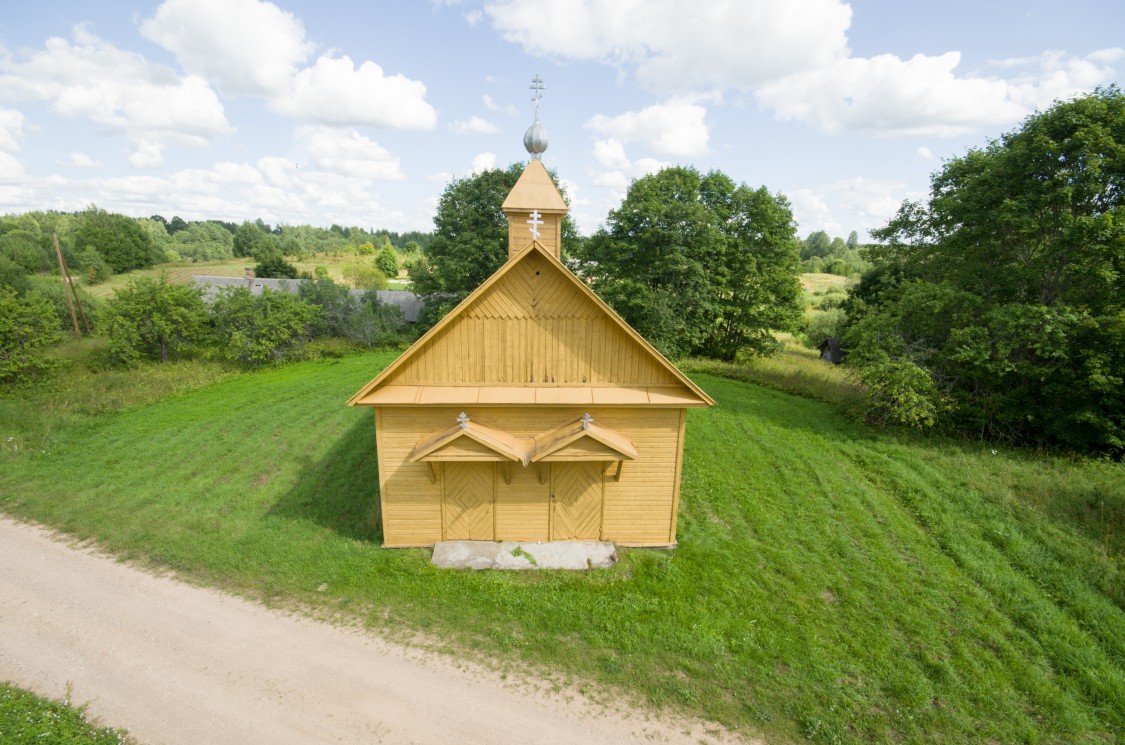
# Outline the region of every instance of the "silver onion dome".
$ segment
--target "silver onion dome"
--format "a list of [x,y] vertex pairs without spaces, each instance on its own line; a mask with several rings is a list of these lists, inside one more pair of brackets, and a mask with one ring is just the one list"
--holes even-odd
[[538,160],[543,152],[547,149],[548,143],[547,132],[540,122],[539,111],[539,102],[542,96],[540,91],[544,90],[541,78],[537,75],[533,78],[532,85],[528,87],[534,91],[532,100],[535,104],[535,118],[531,127],[526,131],[523,140],[526,149],[531,156],[533,160]]
[[548,136],[545,129],[537,118],[530,128],[526,132],[523,139],[524,146],[533,159],[540,159],[541,154],[547,149],[548,143]]

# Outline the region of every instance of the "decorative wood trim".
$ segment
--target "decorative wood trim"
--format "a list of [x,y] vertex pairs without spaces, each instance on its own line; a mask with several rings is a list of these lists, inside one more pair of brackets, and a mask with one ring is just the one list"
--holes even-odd
[[669,543],[674,545],[676,541],[676,536],[681,486],[683,456],[686,426],[686,408],[680,412],[676,454],[676,458],[669,538]]

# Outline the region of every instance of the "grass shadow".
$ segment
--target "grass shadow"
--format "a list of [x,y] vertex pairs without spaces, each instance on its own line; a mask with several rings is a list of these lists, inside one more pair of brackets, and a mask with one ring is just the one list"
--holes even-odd
[[340,436],[325,455],[315,460],[308,458],[300,465],[300,474],[295,484],[275,502],[267,515],[311,521],[344,537],[381,544],[383,537],[380,509],[377,462],[371,418],[361,417]]

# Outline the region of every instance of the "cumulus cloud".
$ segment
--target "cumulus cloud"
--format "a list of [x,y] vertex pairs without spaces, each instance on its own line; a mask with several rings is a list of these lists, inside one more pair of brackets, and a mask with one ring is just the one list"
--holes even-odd
[[685,101],[673,100],[647,107],[638,112],[629,112],[612,117],[599,114],[591,118],[585,126],[601,134],[622,142],[639,142],[658,153],[673,156],[693,156],[707,152],[709,133],[704,120],[707,112],[703,106]]
[[128,162],[133,168],[142,169],[156,168],[163,164],[164,158],[161,145],[157,143],[149,141],[141,141],[132,154],[128,155]]
[[924,146],[919,146],[916,150],[917,155],[924,160],[932,160],[934,157],[932,150],[928,147]]
[[1099,54],[1081,59],[1051,54],[1037,60],[1032,71],[1027,60],[1017,61],[1025,68],[1019,76],[1007,80],[995,77],[959,77],[955,70],[960,62],[960,53],[951,52],[938,56],[917,55],[905,61],[893,55],[841,60],[829,68],[797,74],[759,88],[755,95],[760,103],[774,110],[780,119],[805,121],[826,132],[857,131],[886,136],[953,136],[968,133],[980,126],[1004,124],[1018,120],[1038,107],[1049,105],[1056,98],[1072,95],[1112,79],[1113,71]]
[[452,122],[449,126],[450,131],[457,134],[492,134],[497,132],[498,128],[492,123],[480,117],[473,115],[468,120]]
[[851,6],[840,0],[790,0],[784,4],[767,0],[743,0],[733,3],[700,3],[695,0],[652,0],[643,3],[614,0],[497,0],[484,5],[492,24],[508,40],[519,44],[533,55],[605,61],[616,65],[634,67],[638,79],[647,89],[663,94],[731,85],[749,87],[792,73],[826,65],[846,52],[846,31],[851,22]]
[[22,60],[12,57],[0,60],[0,87],[8,96],[49,102],[56,112],[68,117],[83,118],[129,132],[201,142],[230,131],[222,105],[206,81],[196,75],[180,76],[166,66],[149,63],[140,55],[118,49],[79,26],[74,29],[74,43],[56,37],[48,39],[44,49],[25,55]]
[[268,106],[275,111],[301,121],[338,125],[365,125],[417,130],[432,130],[436,123],[436,112],[425,99],[426,89],[424,84],[399,75],[387,76],[379,65],[366,60],[357,68],[348,56],[337,57],[321,56],[314,65],[297,73],[289,90],[271,100]]
[[473,158],[470,165],[470,173],[480,173],[484,171],[496,169],[497,157],[493,152],[482,152]]
[[642,158],[632,161],[627,155],[623,144],[614,138],[594,142],[593,156],[600,169],[593,173],[592,180],[595,185],[610,188],[618,199],[622,198],[630,182],[635,179],[648,174],[654,173],[670,164],[651,158]]
[[0,151],[18,151],[20,147],[20,141],[23,137],[24,115],[19,111],[11,109],[0,109]]
[[512,116],[516,115],[518,111],[515,106],[511,104],[503,105],[498,104],[491,95],[485,94],[482,98],[484,104],[488,110],[505,114],[505,115]]
[[856,229],[863,239],[866,231],[885,225],[898,209],[904,199],[916,200],[924,198],[925,191],[910,189],[906,183],[858,177],[816,186],[787,190],[786,195],[790,201],[801,236],[821,229],[834,236],[843,236]]
[[70,168],[86,169],[99,168],[103,165],[101,161],[93,158],[86,153],[74,152],[65,160],[61,159],[56,160],[54,164]]
[[[882,136],[956,136],[983,127],[1016,122],[1032,111],[1116,78],[1115,66],[1125,55],[1121,48],[1100,50],[1082,58],[1054,51],[1035,57],[998,61],[981,73],[970,74],[957,70],[961,57],[957,50],[938,55],[852,57],[846,41],[852,10],[843,0],[746,0],[736,3],[699,3],[694,0],[653,0],[644,3],[613,0],[493,0],[484,6],[490,22],[504,37],[534,55],[600,61],[616,66],[623,76],[631,72],[644,88],[662,96],[732,88],[753,93],[759,103],[782,121],[802,121],[828,133],[858,132]],[[607,135],[629,141],[626,131],[603,131]]]
[[314,45],[306,40],[303,26],[292,14],[271,3],[254,0],[167,0],[157,10],[154,16],[141,24],[140,31],[143,36],[173,53],[184,70],[215,82],[227,94],[270,94],[283,90],[302,63],[312,54]]
[[[22,164],[15,156],[10,153],[0,151],[0,184],[9,184],[22,180],[25,174],[25,170]],[[0,203],[4,203],[4,200],[0,200]]]
[[294,138],[305,147],[316,165],[326,170],[357,177],[378,180],[400,180],[405,178],[400,169],[400,160],[384,148],[352,128],[336,128],[324,126],[301,126],[295,131]]

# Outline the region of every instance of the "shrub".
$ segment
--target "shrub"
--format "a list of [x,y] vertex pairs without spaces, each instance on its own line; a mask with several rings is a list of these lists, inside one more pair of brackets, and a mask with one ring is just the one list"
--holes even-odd
[[398,256],[395,250],[391,245],[387,244],[381,248],[375,258],[375,265],[383,274],[386,278],[394,278],[398,276],[399,268],[399,261]]
[[828,338],[841,336],[846,317],[844,311],[839,308],[830,308],[821,312],[813,314],[809,320],[805,335],[807,346],[817,348]]
[[304,342],[308,339],[319,314],[319,309],[289,293],[277,292],[264,288],[261,294],[255,297],[247,287],[228,287],[221,290],[211,307],[215,344],[226,359],[252,368],[299,355]]
[[298,278],[298,270],[294,265],[286,261],[280,253],[270,253],[260,258],[254,269],[255,277],[263,278],[294,279]]
[[166,275],[162,274],[158,279],[144,278],[131,281],[125,288],[119,289],[104,310],[102,325],[108,337],[110,355],[126,364],[133,364],[144,357],[167,361],[170,356],[181,352],[205,339],[207,316],[200,289],[194,286],[169,284]]
[[23,380],[35,372],[50,368],[54,363],[45,355],[46,349],[62,339],[53,307],[47,299],[34,291],[21,295],[8,287],[0,287],[0,381],[9,382]]

